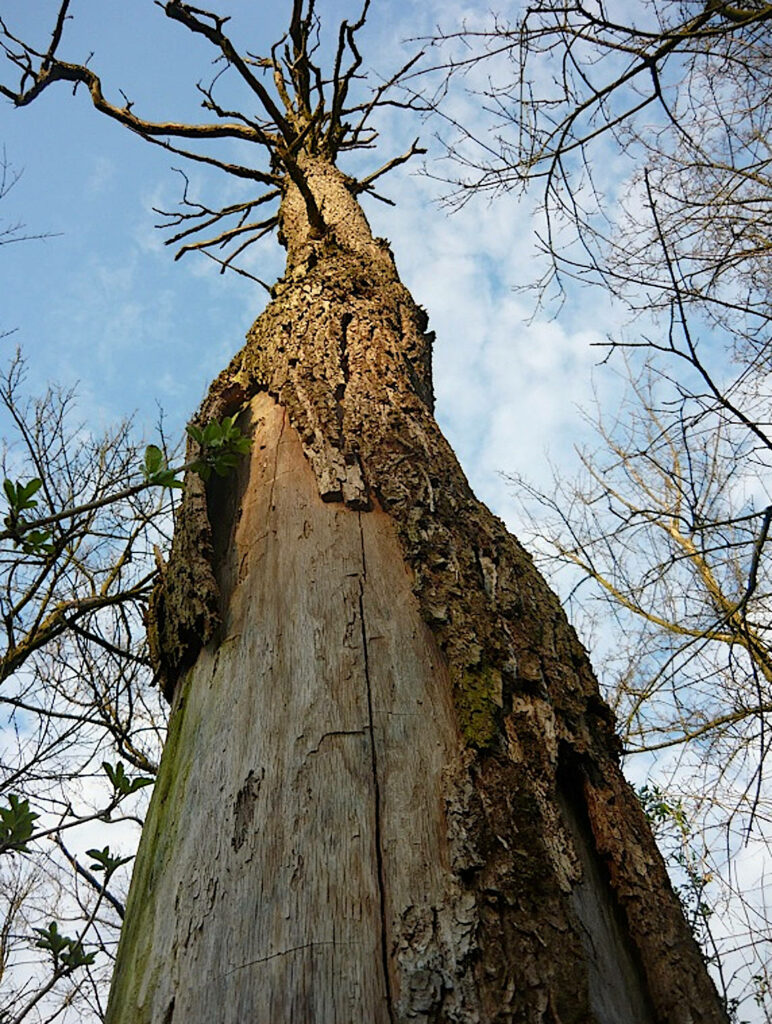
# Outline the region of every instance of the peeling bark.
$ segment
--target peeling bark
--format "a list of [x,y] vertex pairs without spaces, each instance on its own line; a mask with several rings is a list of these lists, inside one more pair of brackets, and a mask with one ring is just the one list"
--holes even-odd
[[322,238],[308,225],[304,200],[290,185],[281,208],[288,269],[239,354],[214,383],[198,417],[201,422],[239,411],[254,440],[251,458],[235,477],[208,487],[189,480],[169,566],[153,605],[153,647],[173,708],[170,736],[137,861],[108,1016],[110,1023],[207,1022],[505,1022],[688,1024],[726,1020],[639,807],[622,777],[612,719],[579,641],[527,553],[474,495],[433,418],[431,345],[426,316],[400,282],[387,243],[373,238],[345,177],[330,164],[308,158],[302,168],[327,228]]

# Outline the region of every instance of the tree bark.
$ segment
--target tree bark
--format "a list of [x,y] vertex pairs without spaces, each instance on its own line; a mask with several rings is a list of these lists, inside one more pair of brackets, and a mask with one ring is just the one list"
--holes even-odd
[[583,650],[553,595],[518,542],[474,496],[432,416],[431,343],[426,317],[400,282],[387,243],[373,238],[348,179],[330,163],[308,157],[301,164],[326,228],[310,227],[303,198],[290,184],[280,210],[288,270],[241,352],[212,386],[199,421],[239,412],[254,441],[251,454],[236,475],[206,486],[190,477],[169,564],[153,605],[151,641],[173,707],[169,736],[136,863],[107,1016],[109,1024],[432,1022],[505,1022],[693,1024],[726,1020],[636,799],[620,773],[613,723]]

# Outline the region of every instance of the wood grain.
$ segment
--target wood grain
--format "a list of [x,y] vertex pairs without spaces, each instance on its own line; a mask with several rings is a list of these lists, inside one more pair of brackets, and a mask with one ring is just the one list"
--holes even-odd
[[[138,860],[142,866],[151,847],[156,852],[133,888],[124,944],[137,947],[117,977],[111,1022],[160,1024],[173,1004],[173,1019],[242,1024],[246,1021],[390,1022],[393,1001],[417,996],[399,992],[399,978],[384,971],[396,941],[391,922],[448,905],[442,770],[459,750],[446,672],[432,636],[419,613],[392,524],[382,511],[362,513],[322,501],[297,437],[280,407],[264,394],[254,398],[255,440],[230,557],[220,568],[226,601],[222,642],[205,650],[178,694],[172,730],[180,730],[167,749]],[[262,993],[260,1017],[254,1017],[255,992]]]

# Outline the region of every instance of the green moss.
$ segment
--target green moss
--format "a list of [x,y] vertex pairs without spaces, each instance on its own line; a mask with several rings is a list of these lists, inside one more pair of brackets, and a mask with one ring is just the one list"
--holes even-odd
[[492,745],[499,734],[499,722],[502,703],[502,680],[501,671],[491,666],[482,664],[474,667],[467,667],[462,671],[454,674],[454,697],[461,731],[465,741],[470,746],[479,749],[483,749]]
[[[125,923],[121,936],[109,1003],[108,1024],[120,1024],[131,1019],[131,1024],[146,1024],[145,1015],[140,1016],[139,993],[143,986],[149,991],[155,990],[155,982],[145,977],[148,968],[146,957],[152,955],[153,918],[156,904],[152,897],[157,874],[175,846],[175,837],[179,824],[179,812],[192,767],[190,756],[190,723],[186,726],[187,699],[185,691],[171,719],[155,786],[138,850],[126,910]],[[152,970],[157,976],[162,961],[156,956]],[[189,690],[190,676],[189,672],[179,685]]]

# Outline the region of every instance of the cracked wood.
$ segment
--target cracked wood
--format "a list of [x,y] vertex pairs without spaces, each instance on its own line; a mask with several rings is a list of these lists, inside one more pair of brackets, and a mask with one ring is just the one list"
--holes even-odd
[[[223,589],[230,595],[219,649],[205,652],[178,695],[174,715],[182,724],[174,762],[167,760],[146,829],[135,892],[143,891],[141,908],[134,899],[126,941],[142,947],[143,970],[119,972],[112,1021],[157,1022],[174,997],[174,1020],[211,1020],[236,1024],[248,1019],[255,991],[264,1021],[344,1022],[365,1019],[388,1024],[395,1020],[386,963],[392,951],[392,921],[419,892],[428,905],[452,904],[443,868],[448,858],[427,862],[426,851],[446,847],[442,771],[459,746],[443,659],[418,609],[392,524],[381,511],[366,514],[322,502],[299,440],[282,409],[263,393],[251,405],[256,441],[245,476],[234,538],[226,545],[214,525],[214,550],[228,550],[218,569]],[[215,920],[230,921],[225,940]],[[431,743],[418,738],[429,727]]]

